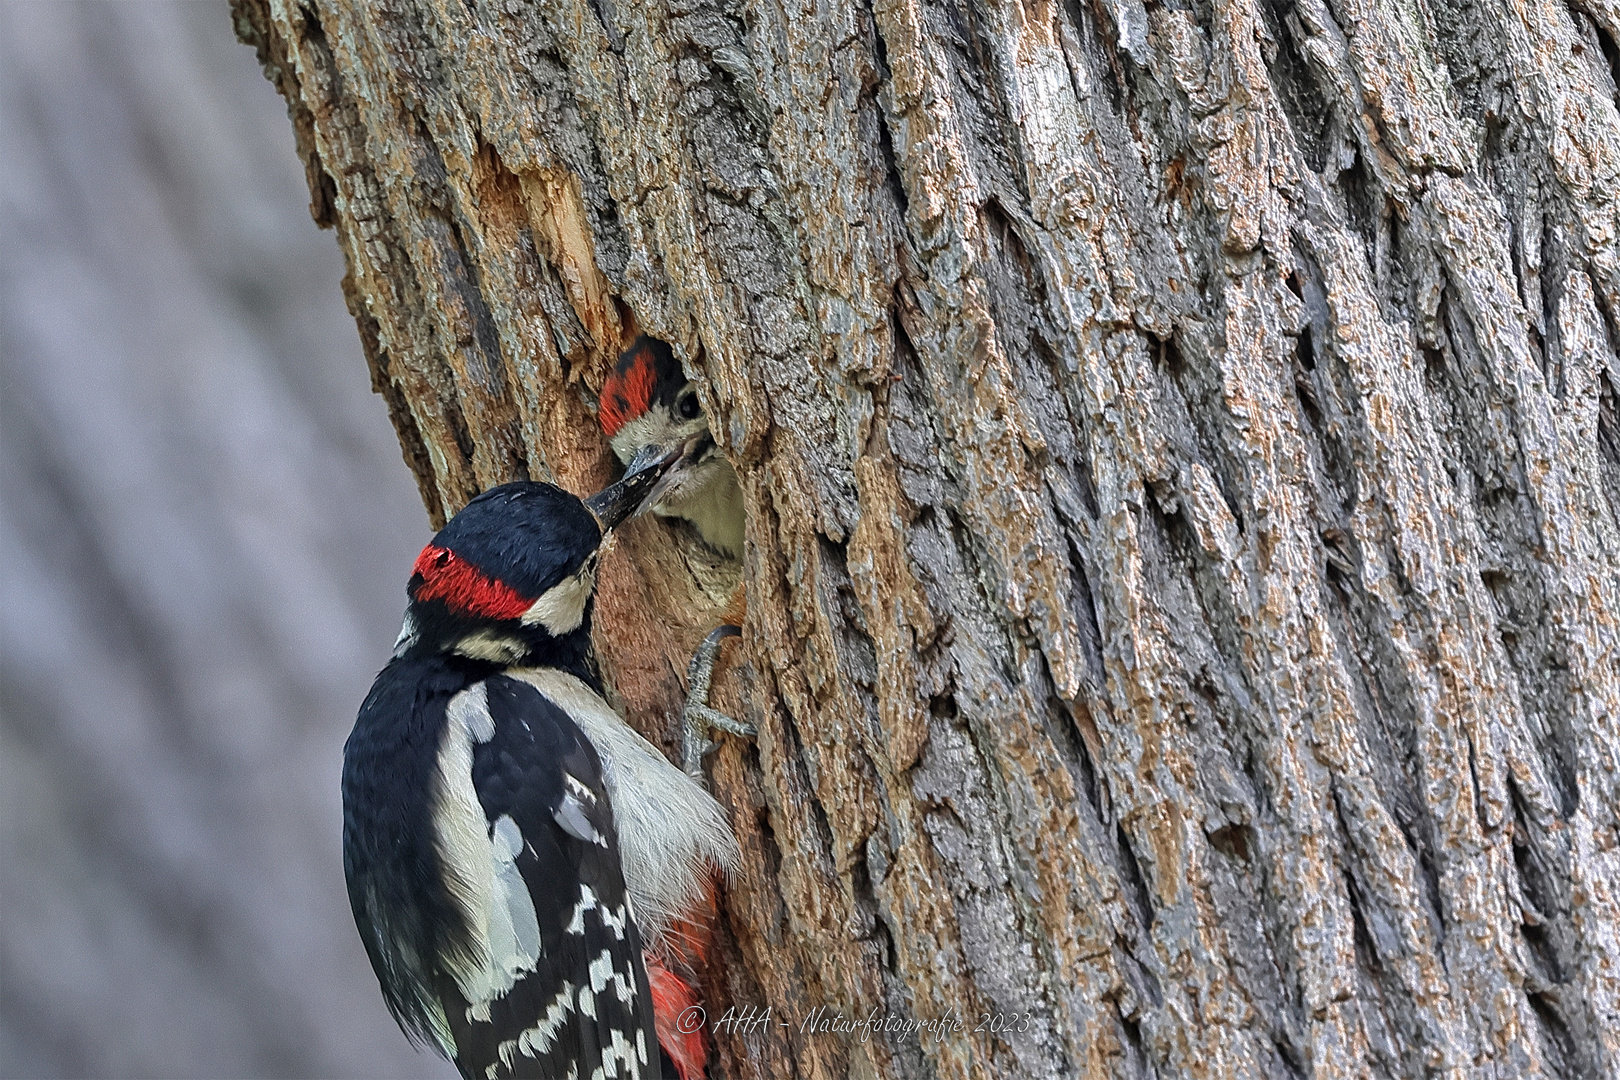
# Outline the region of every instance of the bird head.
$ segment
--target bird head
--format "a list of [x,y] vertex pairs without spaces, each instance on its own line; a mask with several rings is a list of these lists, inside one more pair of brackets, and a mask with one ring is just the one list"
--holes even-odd
[[674,463],[644,501],[642,509],[673,517],[694,517],[693,507],[715,496],[715,489],[725,485],[736,488],[735,473],[714,442],[707,417],[696,393],[667,344],[643,334],[620,356],[601,393],[599,419],[617,457],[627,463],[651,446],[662,456],[674,456]]
[[650,452],[634,460],[624,479],[585,501],[550,484],[524,481],[496,486],[473,499],[437,533],[417,558],[408,587],[409,607],[394,655],[445,653],[507,666],[553,662],[563,665],[587,652],[596,567],[603,539],[614,526],[635,512],[671,462]]

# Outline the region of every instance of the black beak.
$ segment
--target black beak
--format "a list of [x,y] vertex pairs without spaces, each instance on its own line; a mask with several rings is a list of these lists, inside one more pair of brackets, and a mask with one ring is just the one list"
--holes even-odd
[[640,450],[628,466],[625,475],[621,480],[584,500],[586,506],[596,518],[604,535],[614,527],[634,514],[658,481],[679,456],[679,451],[670,451],[651,443]]

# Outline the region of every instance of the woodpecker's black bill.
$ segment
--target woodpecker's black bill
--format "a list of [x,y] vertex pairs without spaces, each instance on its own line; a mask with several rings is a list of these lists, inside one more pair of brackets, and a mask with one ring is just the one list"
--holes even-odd
[[679,457],[679,451],[670,451],[655,445],[648,445],[640,450],[628,465],[625,476],[621,480],[584,500],[586,506],[596,518],[604,534],[637,512],[668,469]]

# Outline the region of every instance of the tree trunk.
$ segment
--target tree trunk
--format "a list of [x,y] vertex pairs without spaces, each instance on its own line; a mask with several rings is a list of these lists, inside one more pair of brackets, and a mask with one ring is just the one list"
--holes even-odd
[[[757,746],[728,738],[711,771],[746,853],[723,903],[724,962],[706,976],[710,1025],[730,1006],[772,1010],[762,1026],[715,1025],[724,1077],[1601,1076],[1620,1071],[1620,129],[1616,0],[1369,2],[877,0],[868,7],[723,3],[236,0],[238,27],[288,101],[320,224],[335,226],[348,263],[347,300],[434,522],[489,485],[531,475],[586,492],[610,476],[593,397],[633,326],[670,341],[694,377],[748,500],[745,637],[719,701],[760,725]],[[671,748],[686,655],[725,600],[652,519],[626,532],[605,572],[597,641],[630,718]],[[836,1015],[893,1021],[879,1029],[817,1030]]]

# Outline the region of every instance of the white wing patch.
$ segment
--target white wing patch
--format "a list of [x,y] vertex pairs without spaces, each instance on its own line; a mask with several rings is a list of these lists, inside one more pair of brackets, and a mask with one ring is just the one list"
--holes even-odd
[[565,928],[566,932],[575,935],[584,935],[584,913],[598,907],[598,898],[590,886],[582,883],[580,898],[576,905],[570,922]]
[[630,922],[628,899],[625,905],[621,905],[616,916],[603,907],[600,916],[604,927],[612,930],[617,940],[624,940],[627,927]]
[[554,818],[564,831],[581,840],[601,846],[606,847],[607,841],[592,824],[587,816],[589,808],[595,805],[596,797],[583,783],[570,774],[565,774],[565,785],[567,789],[562,800],[554,814]]
[[[604,1078],[610,1077],[639,1078],[641,1074],[636,1049],[622,1031],[616,1029],[611,1032],[611,1047],[604,1050],[604,1066],[598,1071],[603,1073]],[[621,1063],[625,1068],[621,1074],[617,1068]]]
[[604,949],[588,967],[591,993],[599,993],[611,985],[615,995],[621,1002],[628,1003],[633,1002],[635,995],[635,987],[633,973],[627,975],[615,970],[612,949]]
[[481,681],[454,696],[446,707],[451,726],[464,725],[473,742],[479,744],[490,741],[494,736],[494,721],[488,705],[487,682]]
[[595,1004],[595,995],[590,985],[586,985],[579,988],[578,1001],[578,1007],[581,1014],[595,1020],[597,1016]]
[[594,573],[583,568],[579,573],[565,579],[541,595],[519,619],[524,626],[542,625],[552,636],[561,636],[577,630],[583,621],[586,606],[594,589]]
[[603,927],[612,931],[616,939],[623,941],[631,921],[628,897],[615,913],[610,911],[604,906],[589,885],[581,884],[581,896],[564,931],[574,935],[583,935],[585,931],[585,913],[594,910],[599,912],[598,918]]
[[453,697],[447,708],[447,724],[438,755],[433,817],[436,845],[447,890],[460,910],[472,936],[472,956],[444,959],[468,1005],[468,1019],[487,1020],[489,1001],[510,989],[521,975],[534,970],[540,953],[540,934],[535,907],[515,862],[525,843],[518,825],[505,814],[490,828],[472,785],[472,745],[493,736],[493,720],[489,713],[485,685],[481,682]]

